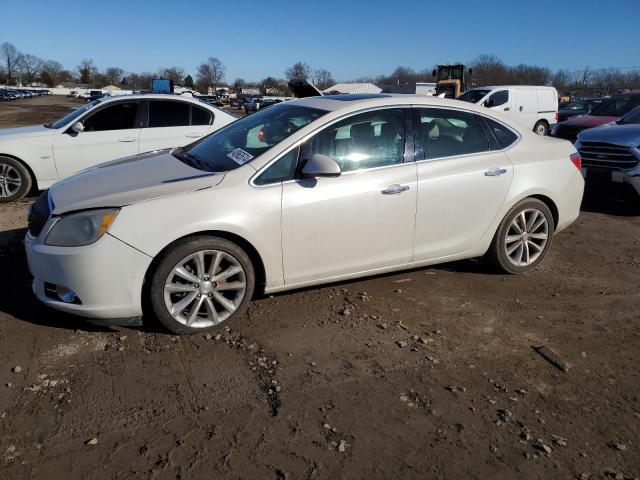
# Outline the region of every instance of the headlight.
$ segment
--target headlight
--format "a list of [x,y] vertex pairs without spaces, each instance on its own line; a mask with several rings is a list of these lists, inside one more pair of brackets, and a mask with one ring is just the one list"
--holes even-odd
[[93,243],[103,236],[106,231],[117,215],[119,209],[102,209],[98,210],[92,210],[75,213],[64,216],[56,222],[48,234],[45,240],[45,244],[53,246],[78,246],[87,245]]

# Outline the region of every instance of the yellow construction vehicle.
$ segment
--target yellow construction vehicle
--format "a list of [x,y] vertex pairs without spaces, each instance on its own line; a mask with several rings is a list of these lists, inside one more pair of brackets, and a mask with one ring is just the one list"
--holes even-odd
[[468,89],[468,81],[467,77],[472,74],[472,69],[466,69],[465,65],[459,64],[453,65],[438,65],[436,69],[433,70],[433,75],[436,79],[436,95],[441,96],[443,93],[445,98],[456,98]]

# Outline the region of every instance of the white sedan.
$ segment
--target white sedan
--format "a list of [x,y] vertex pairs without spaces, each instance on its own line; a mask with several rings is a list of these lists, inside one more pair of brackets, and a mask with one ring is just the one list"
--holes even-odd
[[163,95],[129,95],[114,97],[106,97],[89,103],[74,110],[64,117],[51,124],[0,130],[0,203],[14,201],[26,195],[34,185],[40,190],[44,190],[56,182],[87,168],[110,160],[153,150],[187,145],[233,121],[235,117],[202,101],[187,97]]
[[256,291],[268,293],[473,257],[484,257],[503,272],[520,273],[534,269],[548,253],[553,236],[577,219],[584,188],[579,156],[568,142],[539,136],[488,109],[453,100],[419,96],[349,95],[309,98],[276,105],[235,122],[199,142],[183,148],[134,156],[87,170],[52,187],[32,207],[25,244],[36,296],[49,306],[73,314],[106,319],[138,317],[147,303],[156,317],[174,333],[191,333],[216,327],[240,315]]

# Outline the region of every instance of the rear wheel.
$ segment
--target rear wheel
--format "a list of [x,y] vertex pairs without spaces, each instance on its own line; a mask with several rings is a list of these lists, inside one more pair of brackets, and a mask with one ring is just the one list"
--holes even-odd
[[545,203],[537,199],[529,198],[521,201],[510,210],[501,223],[495,235],[487,255],[487,259],[493,266],[502,271],[513,274],[525,273],[534,269],[545,257],[550,247],[555,229],[553,215]]
[[544,121],[538,121],[535,125],[533,131],[538,135],[542,136],[546,136],[549,132],[549,125]]
[[151,306],[157,318],[167,329],[177,334],[189,334],[213,329],[238,317],[245,309],[252,297],[255,284],[255,276],[252,264],[246,253],[235,244],[223,238],[202,236],[184,239],[178,242],[163,255],[152,277],[150,288]]
[[9,157],[0,156],[0,203],[8,203],[19,199],[23,197],[30,191],[32,183],[31,175],[25,166],[17,160]]

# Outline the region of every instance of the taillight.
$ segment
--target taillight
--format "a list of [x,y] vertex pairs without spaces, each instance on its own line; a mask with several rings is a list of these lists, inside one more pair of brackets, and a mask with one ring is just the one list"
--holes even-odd
[[555,114],[555,121],[558,122],[559,118],[559,112],[556,111]]
[[582,165],[581,162],[581,155],[577,152],[575,152],[571,154],[570,157],[571,162],[575,165],[577,169],[581,170]]

